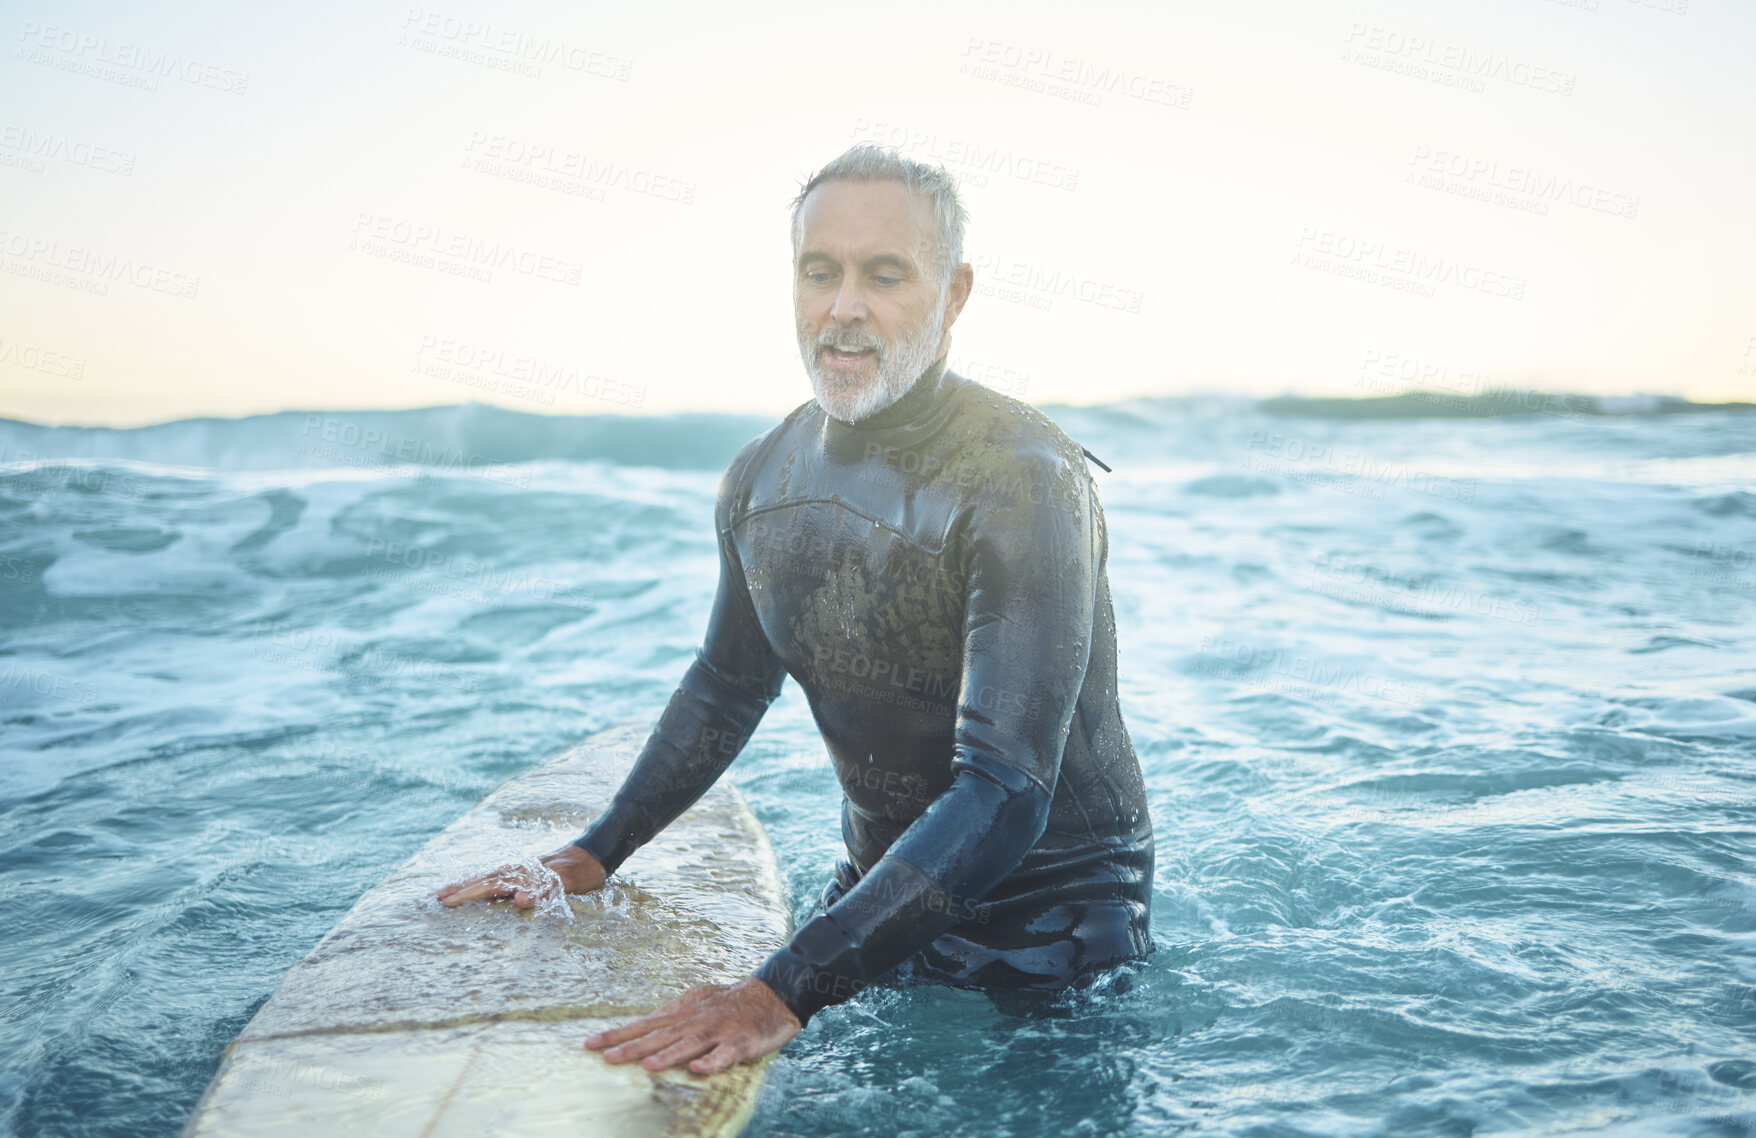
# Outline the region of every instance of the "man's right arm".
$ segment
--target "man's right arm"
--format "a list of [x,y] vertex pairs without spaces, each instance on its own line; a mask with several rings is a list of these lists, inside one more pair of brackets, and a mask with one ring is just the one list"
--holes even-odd
[[635,764],[607,810],[572,844],[594,855],[607,874],[699,799],[737,756],[780,691],[786,672],[758,624],[742,567],[728,530],[731,500],[749,453],[759,444],[752,442],[729,465],[716,498],[715,525],[720,555],[719,583],[704,638]]

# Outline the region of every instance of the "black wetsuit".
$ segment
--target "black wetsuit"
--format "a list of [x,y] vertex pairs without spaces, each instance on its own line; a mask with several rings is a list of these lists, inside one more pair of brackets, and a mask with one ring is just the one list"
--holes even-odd
[[576,841],[611,871],[697,799],[738,754],[789,673],[804,689],[843,788],[842,831],[848,852],[810,919],[756,972],[803,1022],[907,960],[917,974],[969,986],[1059,990],[1092,971],[1148,955],[1153,841],[1140,768],[1118,708],[1115,622],[1106,578],[1107,534],[1083,450],[1037,410],[948,371],[942,358],[895,403],[852,427],[807,402],[737,453],[721,481],[715,510],[721,575],[704,640],[612,806]]

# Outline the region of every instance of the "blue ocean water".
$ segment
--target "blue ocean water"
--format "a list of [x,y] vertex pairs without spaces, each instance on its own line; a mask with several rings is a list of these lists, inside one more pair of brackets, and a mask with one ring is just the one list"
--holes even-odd
[[[1124,712],[1148,780],[1158,843],[1154,954],[1127,991],[1085,993],[1030,1017],[1000,1012],[984,995],[928,986],[881,986],[819,1016],[773,1065],[750,1135],[1161,1135],[1750,1134],[1756,1116],[1756,412],[1631,404],[1601,415],[1546,401],[1527,414],[1385,416],[1313,402],[1188,398],[1045,410],[1113,470],[1096,474],[1109,525]],[[548,418],[470,405],[393,413],[299,413],[110,430],[0,425],[0,1132],[19,1135],[175,1135],[240,1026],[354,900],[492,787],[596,729],[659,712],[699,641],[716,581],[711,502],[722,465],[772,418]],[[837,789],[801,694],[791,683],[730,773],[768,829],[802,914],[838,852]]]

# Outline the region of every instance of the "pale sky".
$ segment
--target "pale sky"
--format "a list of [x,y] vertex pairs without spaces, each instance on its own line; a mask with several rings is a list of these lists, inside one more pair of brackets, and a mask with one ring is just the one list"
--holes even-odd
[[954,329],[951,361],[962,372],[1040,405],[1198,391],[1364,395],[1421,386],[1462,391],[1511,383],[1590,393],[1668,392],[1706,401],[1756,397],[1756,7],[1747,0],[1303,0],[1138,4],[824,4],[300,3],[24,3],[0,20],[0,417],[115,425],[282,410],[413,407],[477,400],[535,412],[783,411],[810,397],[792,326],[787,203],[811,171],[860,139],[895,144],[960,176],[978,288]]

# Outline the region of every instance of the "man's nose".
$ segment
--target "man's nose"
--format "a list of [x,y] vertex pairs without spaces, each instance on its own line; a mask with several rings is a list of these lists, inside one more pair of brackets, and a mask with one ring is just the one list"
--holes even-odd
[[857,280],[845,278],[837,290],[831,313],[837,323],[845,325],[866,319],[869,315],[864,295]]

